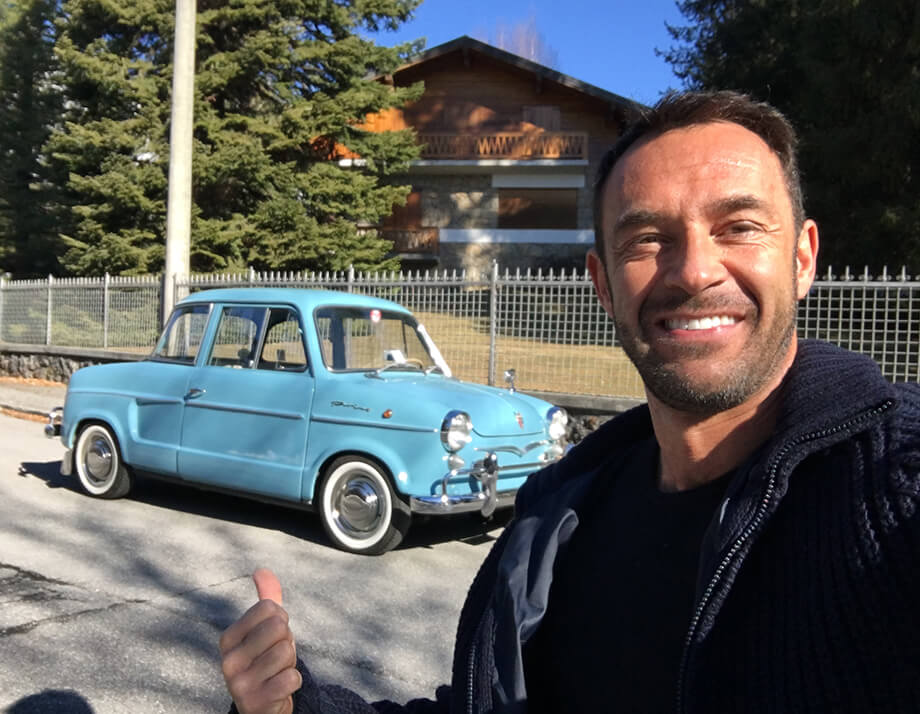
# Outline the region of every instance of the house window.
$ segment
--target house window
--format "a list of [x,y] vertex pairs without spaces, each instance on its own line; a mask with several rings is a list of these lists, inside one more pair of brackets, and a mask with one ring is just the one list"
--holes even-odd
[[559,131],[561,124],[559,107],[550,105],[533,105],[523,107],[523,121],[548,131]]
[[408,194],[406,204],[402,206],[397,205],[393,207],[392,213],[382,221],[382,228],[387,229],[416,230],[422,227],[422,196],[421,191],[413,191]]
[[577,189],[499,189],[499,205],[498,228],[513,229],[577,229]]

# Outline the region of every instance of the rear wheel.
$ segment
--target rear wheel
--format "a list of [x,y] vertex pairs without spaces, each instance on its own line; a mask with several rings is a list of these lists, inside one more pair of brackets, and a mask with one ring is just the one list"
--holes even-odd
[[320,491],[319,509],[324,529],[336,546],[347,551],[360,554],[375,555],[387,552],[399,544],[408,530],[411,518],[409,507],[396,495],[382,468],[372,460],[357,456],[346,456],[334,460],[326,470]]
[[102,498],[112,499],[126,496],[132,485],[132,476],[122,461],[116,438],[108,426],[100,423],[93,423],[84,427],[79,434],[74,452],[74,465],[81,485],[88,494]]

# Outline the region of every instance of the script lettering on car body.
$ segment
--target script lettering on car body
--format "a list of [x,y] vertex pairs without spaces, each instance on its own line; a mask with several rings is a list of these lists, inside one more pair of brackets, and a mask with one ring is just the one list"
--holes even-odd
[[362,411],[366,412],[370,412],[370,409],[356,404],[343,402],[344,401],[335,400],[331,402],[331,406],[336,407],[344,407]]

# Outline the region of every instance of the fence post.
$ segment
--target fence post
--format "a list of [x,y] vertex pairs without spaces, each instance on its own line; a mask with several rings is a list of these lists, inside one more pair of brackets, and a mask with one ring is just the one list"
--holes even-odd
[[52,312],[53,306],[52,291],[54,278],[50,273],[48,276],[46,318],[46,345],[51,345],[52,333]]
[[7,287],[7,282],[10,276],[10,273],[2,273],[0,276],[0,342],[4,342],[3,333],[4,312],[5,294]]
[[352,293],[354,289],[355,272],[353,264],[350,264],[347,273],[347,292]]
[[493,260],[490,281],[490,318],[489,322],[490,330],[488,380],[488,385],[495,386],[496,354],[497,319],[498,305],[498,264],[496,260]]
[[109,297],[110,274],[107,271],[104,276],[103,293],[103,349],[108,349]]

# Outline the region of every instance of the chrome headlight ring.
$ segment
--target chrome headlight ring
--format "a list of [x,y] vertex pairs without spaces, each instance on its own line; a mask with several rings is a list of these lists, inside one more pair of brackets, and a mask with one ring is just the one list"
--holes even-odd
[[557,442],[563,439],[566,433],[566,429],[568,422],[568,416],[566,411],[562,408],[554,406],[549,409],[546,414],[546,418],[548,425],[547,429],[550,439]]
[[443,419],[441,427],[441,438],[442,444],[448,452],[455,452],[461,449],[472,440],[472,434],[473,426],[470,418],[467,413],[457,410],[451,410]]

